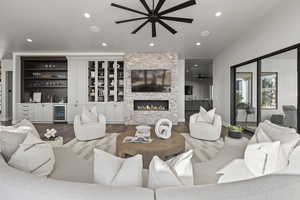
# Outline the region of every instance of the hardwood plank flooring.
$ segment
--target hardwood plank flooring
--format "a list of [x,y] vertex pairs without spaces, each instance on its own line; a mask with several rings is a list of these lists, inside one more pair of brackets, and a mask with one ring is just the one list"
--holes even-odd
[[[57,130],[57,134],[58,136],[62,136],[64,139],[64,143],[68,143],[70,141],[75,138],[74,127],[73,129],[73,124],[61,123],[49,124],[44,124],[38,123],[34,124],[40,134],[42,138],[47,129],[51,129],[53,128]],[[107,133],[121,133],[126,131],[128,127],[129,126],[127,126],[123,124],[108,124],[106,129]],[[183,133],[189,133],[189,128],[188,123],[179,123],[178,125],[174,125],[173,128],[176,132]],[[225,137],[227,134],[227,128],[223,127],[222,130],[222,137]],[[7,126],[11,125],[11,122],[1,122],[1,125]],[[249,138],[249,135],[244,134],[243,136]]]

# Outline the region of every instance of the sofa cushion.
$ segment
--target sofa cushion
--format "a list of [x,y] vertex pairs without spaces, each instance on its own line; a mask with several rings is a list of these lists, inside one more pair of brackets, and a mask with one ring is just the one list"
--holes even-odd
[[291,176],[287,175],[283,176],[275,175],[270,175],[263,177],[242,181],[232,183],[202,186],[183,187],[169,188],[164,188],[156,190],[155,195],[157,200],[223,200],[280,200],[284,199],[293,200],[298,200],[300,195],[300,176]]
[[275,142],[276,141],[280,141],[282,149],[288,157],[294,149],[298,143],[300,138],[300,136],[297,134],[295,129],[293,129],[276,125],[267,120],[262,123],[259,126],[256,130],[255,134],[254,135],[249,142],[249,144],[259,143],[262,142],[271,141]]
[[94,148],[94,182],[97,183],[110,186],[120,186],[127,187],[129,186],[142,187],[143,183],[143,179],[142,175],[143,165],[142,155],[136,155],[132,157],[126,159],[120,158],[103,151]]
[[49,178],[67,181],[76,182],[89,183],[93,183],[93,163],[78,157],[70,148],[60,147],[56,147],[55,149],[54,147],[55,160],[55,164],[54,169],[50,175],[49,174]]
[[38,176],[45,176],[49,175],[52,171],[54,166],[55,160],[55,158],[52,147],[51,145],[43,141],[39,138],[30,133],[28,133],[25,140],[24,141],[17,150],[12,156],[8,163],[11,166],[20,170],[31,173]]
[[25,119],[21,121],[13,126],[14,127],[18,128],[21,127],[26,127],[30,129],[33,135],[34,135],[39,138],[40,138],[40,134],[39,133],[33,124],[28,120]]
[[[0,183],[1,199],[10,200],[34,200],[38,199],[47,200],[88,200],[97,200],[101,199],[110,200],[149,200],[154,200],[154,193],[151,189],[132,187],[111,187],[98,184],[91,184],[74,182],[70,182],[52,179],[50,178],[40,177],[14,169],[6,164],[6,162],[2,161],[0,155]],[[69,167],[70,171],[71,168],[76,166]]]
[[217,184],[219,179],[221,175],[217,174],[216,173],[216,172],[235,159],[239,159],[238,158],[242,159],[244,156],[244,152],[247,145],[247,142],[244,140],[240,140],[232,141],[233,139],[226,138],[226,140],[228,140],[231,142],[225,141],[225,145],[223,149],[216,155],[216,157],[209,161],[200,163],[197,163],[193,165],[194,175],[194,184],[196,185]]
[[26,137],[26,134],[22,132],[20,133],[1,130],[0,133],[0,151],[4,158],[5,158],[6,162],[8,162],[13,154],[16,152],[19,147],[19,145],[23,143]]
[[219,185],[221,183],[226,183],[233,182],[250,179],[255,177],[249,170],[246,165],[244,159],[235,159],[217,172],[217,174],[220,174],[221,176],[218,181]]

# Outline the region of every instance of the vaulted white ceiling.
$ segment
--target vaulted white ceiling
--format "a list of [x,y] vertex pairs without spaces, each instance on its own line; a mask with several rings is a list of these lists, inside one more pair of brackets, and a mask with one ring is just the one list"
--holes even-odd
[[[0,0],[0,57],[9,57],[13,51],[57,51],[80,52],[116,52],[167,51],[178,52],[182,57],[191,58],[212,58],[228,45],[238,38],[248,30],[255,29],[255,24],[261,20],[267,12],[283,0],[197,0],[197,5],[192,7],[169,14],[170,16],[187,17],[194,18],[193,24],[178,23],[170,21],[166,22],[178,31],[177,35],[173,35],[160,26],[158,26],[157,38],[153,39],[151,36],[150,24],[135,35],[129,34],[144,21],[116,25],[113,21],[138,17],[141,15],[111,7],[110,3],[117,3],[132,8],[144,11],[142,5],[139,0]],[[187,0],[167,0],[162,10],[186,1]],[[200,33],[207,30],[211,33],[208,37],[202,37]],[[99,27],[99,32],[92,32],[90,29],[91,25]],[[220,11],[224,14],[217,19],[215,16],[216,11]],[[86,12],[91,13],[91,18],[87,19],[82,16]],[[30,38],[34,41],[31,43],[26,42],[26,38]],[[103,47],[100,43],[106,42],[109,46]],[[148,46],[152,41],[156,45],[153,47]],[[195,42],[201,42],[201,46],[196,46]],[[152,0],[146,0],[151,5]]]

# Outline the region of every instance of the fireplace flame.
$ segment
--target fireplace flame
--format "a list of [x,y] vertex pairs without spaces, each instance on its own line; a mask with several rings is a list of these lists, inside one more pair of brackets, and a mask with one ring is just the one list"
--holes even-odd
[[141,110],[152,111],[165,111],[167,110],[166,107],[162,106],[146,105],[142,106],[137,106],[137,110]]

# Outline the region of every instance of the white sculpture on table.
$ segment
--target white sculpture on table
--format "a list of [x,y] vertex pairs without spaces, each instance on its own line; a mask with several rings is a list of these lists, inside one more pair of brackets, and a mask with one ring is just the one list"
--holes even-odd
[[156,124],[155,128],[155,132],[157,136],[158,137],[163,139],[167,139],[171,137],[172,131],[171,133],[172,127],[172,121],[171,121],[168,119],[160,119]]
[[57,137],[56,136],[57,131],[53,128],[51,129],[47,129],[45,134],[43,135],[48,139],[53,138]]

